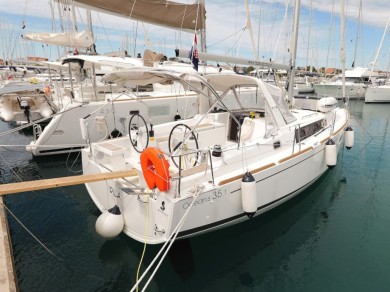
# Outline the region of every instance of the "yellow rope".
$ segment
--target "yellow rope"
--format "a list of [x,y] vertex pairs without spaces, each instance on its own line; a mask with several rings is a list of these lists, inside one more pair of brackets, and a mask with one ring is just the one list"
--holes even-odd
[[[146,213],[146,218],[145,235],[145,240],[142,254],[138,267],[136,277],[136,284],[138,281],[139,277],[139,273],[143,259],[145,254],[147,243],[148,226],[149,220],[149,195],[147,195]],[[137,284],[136,291],[138,292],[138,286]]]

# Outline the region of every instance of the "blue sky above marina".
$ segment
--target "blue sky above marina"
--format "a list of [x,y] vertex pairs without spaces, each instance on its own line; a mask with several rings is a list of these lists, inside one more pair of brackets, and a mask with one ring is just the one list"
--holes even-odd
[[[253,59],[257,54],[262,61],[271,59],[285,64],[289,59],[288,49],[290,41],[293,9],[290,4],[288,11],[288,18],[283,21],[286,3],[293,0],[280,1],[276,0],[272,1],[262,0],[260,9],[259,1],[248,2],[251,7],[251,16],[252,30],[256,47],[254,52],[252,49],[249,31],[244,29],[246,21],[244,1],[214,1],[206,3],[207,17],[207,44],[208,52]],[[92,17],[97,49],[101,53],[126,49],[131,55],[141,53],[147,48],[164,53],[169,57],[173,56],[175,48],[190,49],[194,35],[148,24],[138,23],[128,19],[92,12]],[[52,24],[50,8],[46,0],[9,2],[0,0],[0,30],[3,36],[1,40],[4,44],[0,45],[0,58],[18,58],[28,55],[45,56],[52,60],[58,59],[58,51],[56,47],[23,41],[20,35],[29,32],[52,32]],[[308,44],[310,8],[310,0],[302,0],[297,65],[301,66],[312,64],[316,67],[340,67],[340,2],[335,0],[332,26],[331,21],[332,1],[313,1],[313,14],[310,27],[310,39]],[[384,0],[363,1],[363,22],[360,23],[355,65],[368,67],[375,57],[387,20],[390,15],[390,3]],[[356,42],[358,7],[359,1],[350,1],[346,5],[346,23],[345,38],[347,61],[347,67],[352,64]],[[390,40],[388,32],[377,62],[377,68],[389,70]],[[76,13],[79,29],[84,29],[86,22],[86,17],[83,9],[78,9]],[[65,20],[65,30],[72,30],[72,23]],[[60,31],[58,15],[55,28]],[[23,21],[26,25],[26,29],[21,30]],[[127,38],[127,46],[123,45]]]

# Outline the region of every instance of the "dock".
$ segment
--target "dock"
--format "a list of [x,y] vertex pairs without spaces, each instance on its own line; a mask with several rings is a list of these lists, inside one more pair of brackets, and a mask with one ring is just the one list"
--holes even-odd
[[10,237],[6,212],[3,201],[3,196],[18,193],[46,189],[51,188],[62,187],[93,182],[98,181],[135,176],[139,173],[134,169],[129,170],[105,173],[82,175],[58,178],[40,180],[5,184],[0,184],[0,291],[15,292],[19,291],[13,258],[12,246]]
[[9,232],[7,219],[6,215],[6,211],[3,204],[3,198],[4,197],[0,196],[0,291],[5,291],[14,292],[18,291],[18,287],[16,279],[15,266],[14,267],[12,248]]

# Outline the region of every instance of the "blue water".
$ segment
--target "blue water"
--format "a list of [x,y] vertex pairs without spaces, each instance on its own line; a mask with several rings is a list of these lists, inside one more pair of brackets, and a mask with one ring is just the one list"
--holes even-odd
[[[355,145],[350,151],[344,150],[338,158],[338,165],[327,172],[315,185],[284,205],[250,221],[216,232],[177,242],[152,281],[147,291],[361,291],[389,291],[390,281],[390,135],[389,130],[390,104],[365,104],[361,101],[350,101],[352,124],[355,131]],[[83,185],[7,196],[5,201],[7,206],[32,234],[44,244],[47,250],[20,225],[12,216],[8,213],[17,277],[21,291],[130,291],[135,282],[137,269],[142,253],[143,245],[123,235],[108,241],[101,238],[95,232],[94,225],[99,212],[92,202]],[[37,159],[24,152],[17,152],[1,149],[0,178],[2,182],[18,181],[16,174],[23,180],[57,177],[72,174],[68,169],[71,165],[74,172],[80,169],[80,161],[72,165],[75,155]],[[1,139],[1,144],[26,144],[31,137],[28,133],[16,133]],[[160,246],[147,246],[141,272],[145,269],[158,251]],[[0,132],[10,129],[8,124],[0,123]]]

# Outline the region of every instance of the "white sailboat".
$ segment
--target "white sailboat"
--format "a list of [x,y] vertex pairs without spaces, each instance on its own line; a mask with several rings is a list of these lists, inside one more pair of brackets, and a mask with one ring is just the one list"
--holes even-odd
[[[135,58],[128,58],[78,55],[65,58],[62,62],[69,65],[72,80],[73,74],[78,83],[72,83],[68,86],[53,89],[52,94],[57,96],[56,100],[60,103],[60,109],[45,128],[38,124],[34,125],[33,140],[25,149],[36,156],[51,155],[79,151],[90,142],[108,138],[128,133],[128,124],[130,117],[130,112],[138,112],[142,114],[152,113],[155,123],[172,121],[177,114],[184,116],[197,114],[193,111],[198,107],[187,110],[186,106],[193,103],[193,97],[182,88],[175,88],[170,85],[150,86],[146,84],[136,87],[132,86],[101,83],[98,78],[107,73],[134,67],[143,67],[144,60]],[[101,116],[100,123],[105,127],[100,134],[96,132],[87,139],[82,135],[79,120],[88,116],[94,117]],[[193,71],[189,64],[186,69]],[[91,77],[85,79],[85,74]],[[142,98],[144,102],[138,102]]]
[[[150,244],[166,243],[175,239],[192,236],[226,227],[241,222],[265,212],[292,198],[317,180],[328,168],[336,165],[338,153],[344,145],[348,148],[353,147],[353,132],[349,125],[348,108],[340,108],[335,104],[329,107],[326,100],[320,100],[319,111],[294,109],[290,110],[281,89],[265,83],[258,78],[240,75],[213,74],[202,76],[171,71],[139,70],[135,69],[117,74],[109,74],[103,78],[123,83],[144,84],[146,79],[156,82],[177,82],[197,93],[200,114],[188,119],[157,125],[151,130],[139,115],[133,115],[134,122],[128,136],[106,141],[91,143],[90,147],[82,150],[83,174],[107,173],[128,170],[128,176],[120,179],[85,184],[90,196],[102,213],[96,221],[96,231],[104,237],[111,238],[123,232],[135,240]],[[299,0],[295,8],[295,16],[299,14]],[[298,31],[297,18],[294,22],[294,32]],[[294,56],[297,48],[293,45]]]
[[[184,108],[193,103],[191,95],[181,88],[173,88],[169,85],[149,87],[119,87],[109,84],[99,84],[99,78],[106,73],[133,67],[148,66],[154,66],[160,68],[174,68],[178,71],[187,72],[196,72],[189,64],[183,64],[175,62],[160,62],[161,56],[148,52],[143,59],[137,58],[76,55],[67,57],[63,60],[63,64],[68,64],[70,76],[74,75],[78,84],[71,82],[70,86],[63,88],[54,88],[52,93],[60,103],[59,110],[47,126],[43,127],[38,124],[34,125],[33,141],[25,149],[37,156],[58,154],[78,151],[89,144],[86,143],[120,135],[124,135],[128,132],[129,112],[150,113],[155,117],[154,122],[158,123],[172,121],[174,117],[179,115],[183,116],[196,114],[197,106],[190,109]],[[131,10],[125,12],[129,7],[118,0],[105,3],[98,1],[75,1],[73,4],[108,13],[114,13],[127,17],[163,26],[190,31],[197,28],[204,29],[205,17],[204,6],[199,4],[190,5],[173,2],[147,1],[138,1],[131,6]],[[83,137],[79,125],[79,120],[87,116],[100,116],[105,130],[87,138]],[[51,35],[37,35],[27,36],[36,39],[59,44],[58,38],[65,42],[70,37],[74,42],[74,46],[79,48],[75,34],[69,36],[59,33]],[[91,46],[91,39],[89,35],[82,34],[80,37],[82,41],[86,40],[85,47]],[[86,84],[85,74],[89,75],[91,82]],[[144,97],[144,103],[135,102]],[[208,67],[208,71],[213,69]],[[111,114],[109,118],[105,118]]]
[[[381,103],[390,102],[390,87],[389,83],[382,84],[378,84],[376,81],[376,76],[371,76],[372,81],[373,85],[368,88],[366,93],[365,100],[366,103]],[[386,35],[390,20],[390,17],[389,17],[384,31],[382,37],[381,41],[379,46],[374,60],[372,64],[371,75],[373,75],[373,71],[383,44],[384,39]],[[383,82],[389,82],[387,81],[389,80],[385,81]]]
[[[83,174],[104,173],[120,170],[128,170],[129,175],[122,179],[85,184],[93,201],[102,212],[96,224],[97,232],[105,237],[112,237],[122,232],[138,241],[154,244],[170,241],[174,236],[183,237],[192,236],[238,223],[269,210],[293,197],[316,181],[326,170],[337,163],[337,154],[341,149],[347,136],[346,146],[352,147],[353,131],[346,131],[349,120],[347,108],[323,108],[323,112],[300,110],[289,110],[280,89],[253,77],[221,74],[201,76],[171,72],[153,71],[141,72],[134,70],[127,73],[128,81],[145,83],[141,78],[135,80],[129,77],[145,75],[146,79],[158,82],[174,81],[197,87],[201,105],[208,99],[212,104],[209,110],[192,118],[153,126],[153,138],[150,141],[150,130],[144,122],[136,123],[129,136],[94,143],[82,151]],[[148,140],[153,146],[145,148]],[[250,99],[253,103],[244,105]],[[136,116],[133,120],[143,120]]]

